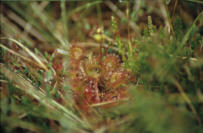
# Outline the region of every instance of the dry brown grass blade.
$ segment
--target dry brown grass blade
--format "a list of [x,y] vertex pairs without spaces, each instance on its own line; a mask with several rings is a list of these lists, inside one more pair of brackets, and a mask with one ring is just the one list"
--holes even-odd
[[[110,1],[105,1],[105,4],[114,12],[115,12],[118,17],[122,18],[126,18],[127,19],[126,15],[120,10],[118,9],[116,5],[115,5]],[[140,30],[138,26],[134,23],[131,21],[129,21],[129,25],[135,32],[137,36],[140,36]]]
[[45,68],[41,67],[42,66],[37,63],[32,61],[34,60],[31,60],[31,59],[21,55],[14,51],[8,48],[2,44],[0,44],[0,48],[1,47],[14,55],[15,55],[30,63],[34,65],[43,69]]
[[187,95],[184,91],[182,87],[178,81],[176,80],[173,81],[178,90],[183,98],[189,106],[192,111],[193,112],[195,116],[198,121],[198,122],[201,126],[201,123],[202,125],[200,117],[198,115],[196,110],[191,101]]
[[159,0],[158,3],[159,4],[162,16],[163,17],[165,22],[165,26],[169,33],[173,33],[174,31],[173,32],[173,27],[171,23],[171,21],[168,16],[166,7],[163,1],[161,0]]
[[[92,127],[88,123],[81,119],[71,111],[69,110],[65,107],[54,100],[45,96],[47,95],[43,93],[43,92],[36,89],[35,88],[31,83],[22,77],[22,76],[11,71],[3,64],[0,63],[0,73],[4,74],[9,80],[21,90],[36,99],[41,103],[52,110],[59,114],[63,114],[65,118],[72,121],[76,124],[77,122],[77,125],[75,125],[76,127],[72,127],[75,128],[77,128],[81,127],[88,128],[88,129]],[[79,127],[77,127],[77,126],[80,125]]]
[[22,27],[24,28],[24,32],[21,34],[25,34],[29,33],[35,37],[39,40],[44,42],[46,41],[44,37],[35,29],[32,25],[25,21],[17,15],[11,11],[9,11],[7,12],[8,18],[12,20],[18,24]]
[[48,71],[48,68],[47,67],[36,55],[25,46],[21,43],[14,39],[10,38],[7,39],[13,42],[14,42],[28,53],[40,66],[47,71]]
[[93,104],[89,106],[94,107],[98,107],[107,105],[120,102],[123,101],[128,101],[130,99],[126,98],[122,98],[124,99],[115,100],[104,102]]
[[4,16],[4,15],[0,13],[1,23],[1,32],[5,34],[5,36],[16,36],[20,35],[20,38],[24,40],[26,42],[31,46],[34,46],[34,41],[30,38],[28,34],[24,34],[20,28],[10,20],[8,20],[10,19]]

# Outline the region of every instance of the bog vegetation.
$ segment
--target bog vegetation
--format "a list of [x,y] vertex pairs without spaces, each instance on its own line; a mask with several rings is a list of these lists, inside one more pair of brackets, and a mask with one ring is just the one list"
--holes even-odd
[[69,132],[74,133],[163,133],[199,133],[203,131],[202,125],[203,119],[203,8],[203,2],[199,0],[162,0],[150,1],[144,0],[96,1],[30,1],[4,1],[0,2],[1,8],[0,64],[1,122],[0,132],[17,133],[65,133]]

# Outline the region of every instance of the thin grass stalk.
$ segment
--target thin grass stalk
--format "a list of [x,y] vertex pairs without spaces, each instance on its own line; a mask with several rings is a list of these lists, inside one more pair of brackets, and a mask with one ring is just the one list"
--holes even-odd
[[18,74],[15,73],[10,71],[4,64],[0,64],[0,72],[5,75],[8,79],[18,86],[18,88],[24,92],[28,93],[31,96],[36,99],[41,103],[47,107],[52,109],[59,113],[60,114],[64,114],[64,115],[67,119],[68,120],[72,120],[74,123],[76,127],[75,128],[78,126],[82,128],[90,129],[90,125],[86,122],[81,119],[72,112],[62,105],[58,103],[54,100],[50,98],[46,97],[46,95],[42,92],[38,90],[36,90],[34,86],[28,81]]

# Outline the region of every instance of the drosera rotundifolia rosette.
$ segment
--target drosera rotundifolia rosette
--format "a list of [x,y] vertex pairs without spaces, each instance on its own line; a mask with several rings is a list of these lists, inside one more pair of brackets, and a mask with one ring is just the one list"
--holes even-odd
[[[76,105],[80,108],[85,111],[87,111],[91,105],[102,103],[107,103],[116,102],[129,96],[128,91],[128,85],[129,83],[132,79],[132,74],[122,66],[122,62],[120,58],[116,54],[108,53],[103,54],[102,57],[99,55],[94,55],[87,52],[86,51],[84,47],[75,45],[72,45],[69,50],[70,56],[70,67],[69,71],[71,76],[70,81],[72,88]],[[102,60],[101,62],[99,61]]]

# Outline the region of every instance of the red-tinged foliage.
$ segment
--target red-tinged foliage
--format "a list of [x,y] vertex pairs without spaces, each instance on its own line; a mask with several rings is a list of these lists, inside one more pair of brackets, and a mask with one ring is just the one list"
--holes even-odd
[[129,96],[127,89],[128,88],[119,88],[116,90],[111,90],[107,92],[104,94],[103,93],[102,102],[109,101],[115,101]]
[[19,49],[16,43],[12,43],[14,44],[12,46],[14,51],[17,52],[18,52]]
[[116,70],[120,65],[120,59],[115,55],[111,54],[107,54],[105,57],[104,62],[103,60],[102,67],[104,68],[104,72],[106,72],[107,70],[107,72]]
[[89,112],[89,104],[87,100],[86,100],[82,94],[83,93],[81,93],[74,91],[74,97],[73,95],[75,103],[80,110],[87,113]]
[[122,85],[122,84],[126,84],[127,82],[128,77],[126,76],[128,76],[126,72],[124,71],[118,71],[114,72],[111,76],[109,82],[108,80],[108,85],[112,88],[116,88]]
[[85,87],[84,85],[84,95],[85,99],[89,102],[87,103],[96,103],[100,102],[99,92],[98,85],[98,81],[92,78],[88,79],[88,85],[87,83]]
[[87,77],[89,77],[97,79],[99,78],[101,70],[101,66],[97,64],[86,64],[85,67],[85,72]]
[[81,48],[83,47],[73,45],[70,49],[69,52],[70,50],[71,60],[80,60],[84,55],[84,51],[85,53],[84,48]]
[[[71,77],[70,81],[73,89],[75,102],[78,107],[83,111],[86,111],[90,109],[90,105],[102,102],[109,102],[114,101],[112,102],[118,103],[116,101],[129,96],[128,94],[127,85],[131,77],[129,74],[129,72],[122,67],[120,58],[116,55],[112,54],[104,54],[102,58],[104,57],[104,59],[101,64],[99,61],[101,58],[99,55],[95,56],[93,55],[87,58],[89,60],[85,60],[85,52],[84,48],[77,46],[72,46],[70,49],[70,67],[69,72]],[[112,106],[116,104],[111,104]]]
[[57,63],[59,64],[53,64],[53,68],[57,71],[59,71],[63,69],[63,64],[61,63]]

